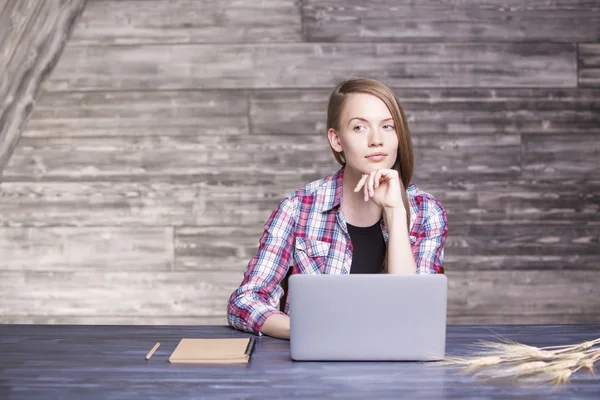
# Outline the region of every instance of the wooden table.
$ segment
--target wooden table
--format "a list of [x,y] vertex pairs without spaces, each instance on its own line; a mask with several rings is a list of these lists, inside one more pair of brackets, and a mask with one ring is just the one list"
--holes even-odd
[[[85,399],[127,399],[132,398],[149,399],[184,398],[215,399],[336,398],[478,399],[534,398],[557,399],[600,399],[600,379],[579,371],[567,386],[555,389],[552,385],[536,386],[488,383],[458,373],[452,368],[416,362],[293,362],[289,355],[289,342],[260,336],[251,362],[247,365],[224,365],[218,366],[169,364],[168,357],[182,337],[245,337],[249,335],[221,326],[92,326],[70,325],[0,325],[0,399],[51,399],[62,398]],[[600,337],[600,325],[539,325],[517,326],[496,325],[492,326],[449,326],[447,332],[447,354],[465,354],[471,351],[469,345],[480,339],[494,340],[496,333],[513,340],[537,346],[572,344]],[[149,362],[144,357],[157,341],[162,344]]]

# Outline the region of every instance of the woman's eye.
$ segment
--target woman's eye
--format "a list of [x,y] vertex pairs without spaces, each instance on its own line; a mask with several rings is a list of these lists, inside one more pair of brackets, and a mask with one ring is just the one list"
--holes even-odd
[[385,124],[383,128],[386,129],[394,129],[394,126],[389,124],[386,125]]
[[366,128],[363,126],[357,125],[359,126],[356,126],[352,129],[357,132],[365,130]]

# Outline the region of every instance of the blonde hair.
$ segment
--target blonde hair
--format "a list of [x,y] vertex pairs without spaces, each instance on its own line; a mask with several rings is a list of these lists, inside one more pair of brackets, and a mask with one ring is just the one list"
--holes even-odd
[[[410,183],[412,178],[414,167],[414,156],[411,137],[403,110],[399,102],[391,89],[382,83],[376,80],[367,78],[352,78],[338,84],[331,93],[328,104],[327,113],[327,130],[332,129],[338,132],[340,131],[340,120],[342,113],[344,107],[350,94],[359,93],[370,94],[380,99],[387,107],[393,119],[398,140],[398,150],[395,164],[392,168],[398,171],[400,179],[404,189],[401,194],[407,216],[407,228],[410,229],[410,209],[406,193],[406,189]],[[337,152],[332,148],[335,159],[344,167],[346,162],[342,152]]]

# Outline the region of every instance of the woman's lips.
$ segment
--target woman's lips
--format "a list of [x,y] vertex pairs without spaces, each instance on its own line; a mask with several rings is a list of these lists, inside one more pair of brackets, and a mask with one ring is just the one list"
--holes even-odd
[[387,156],[387,154],[385,153],[375,153],[371,154],[364,157],[371,161],[380,161],[384,160]]

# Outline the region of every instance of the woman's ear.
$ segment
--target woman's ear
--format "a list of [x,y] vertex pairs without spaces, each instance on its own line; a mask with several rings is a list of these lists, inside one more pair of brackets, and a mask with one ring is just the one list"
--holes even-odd
[[343,151],[339,137],[338,133],[332,128],[330,128],[327,133],[328,133],[328,138],[330,145],[334,151],[338,152],[338,153]]

